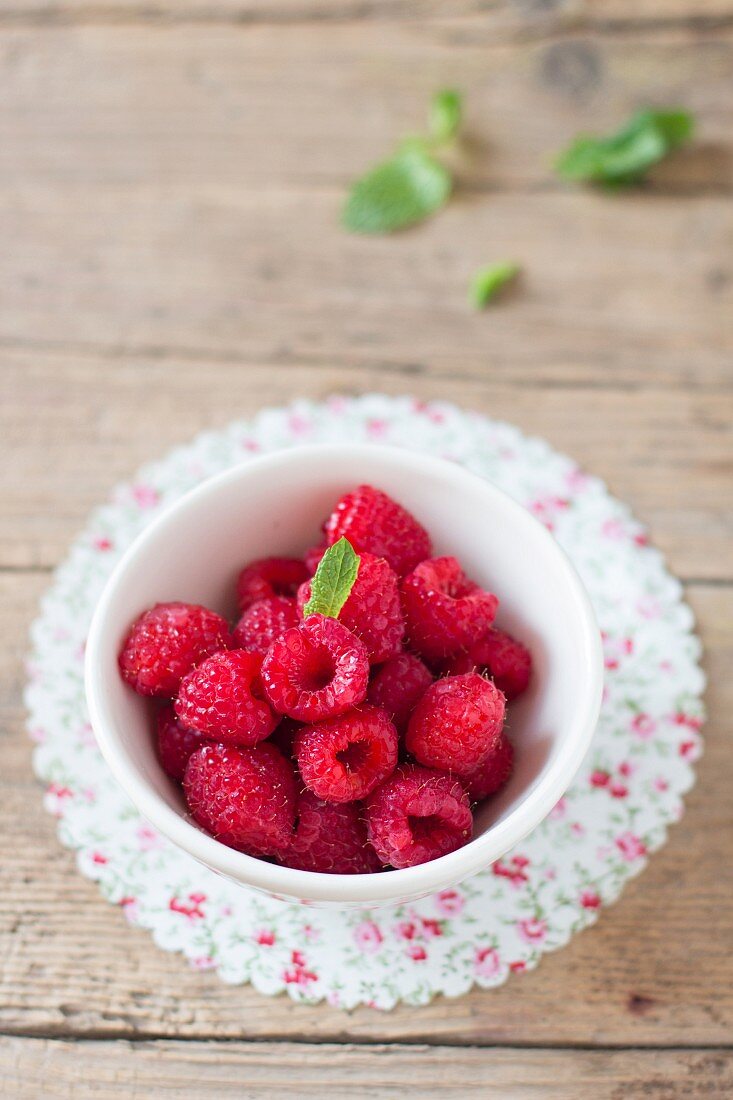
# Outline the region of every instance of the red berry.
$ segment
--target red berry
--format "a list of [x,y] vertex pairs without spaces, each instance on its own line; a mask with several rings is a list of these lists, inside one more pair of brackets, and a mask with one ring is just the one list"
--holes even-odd
[[494,684],[475,673],[441,679],[429,687],[417,705],[409,722],[406,738],[406,749],[423,765],[468,776],[486,760],[496,745],[502,731],[505,713],[505,700]]
[[252,746],[267,737],[275,727],[277,720],[264,697],[260,674],[262,655],[242,650],[233,650],[216,654],[206,660],[183,680],[175,706],[176,715],[184,725],[218,741],[239,745]]
[[376,670],[371,679],[367,693],[367,701],[385,711],[391,718],[399,733],[404,734],[410,716],[415,706],[433,681],[433,675],[419,658],[409,653],[402,653],[392,658]]
[[323,556],[328,548],[327,544],[324,542],[308,549],[304,556],[304,563],[310,576],[314,575]]
[[462,782],[472,802],[479,802],[498,791],[508,780],[513,770],[514,756],[514,750],[512,744],[503,733],[487,759],[469,774],[463,777]]
[[196,731],[187,728],[178,721],[171,705],[167,704],[157,715],[157,752],[163,770],[172,778],[180,782],[183,778],[188,760],[191,754],[205,743],[203,736]]
[[312,722],[342,713],[359,704],[365,698],[369,671],[368,654],[362,642],[338,620],[317,614],[310,616],[297,627],[287,631],[273,643],[265,658],[262,668],[262,679],[267,697],[276,711],[304,722]]
[[333,874],[365,874],[380,871],[381,865],[374,850],[368,842],[361,807],[356,803],[335,804],[320,800],[308,789],[299,794],[296,831],[287,849],[279,858],[280,862],[294,869]]
[[245,610],[232,633],[233,643],[236,647],[258,652],[264,656],[273,641],[288,629],[298,625],[299,617],[296,602],[293,598],[277,596],[256,601]]
[[272,744],[264,743],[254,748],[241,748],[219,744],[208,744],[194,752],[189,760],[184,777],[184,789],[189,809],[195,821],[222,843],[253,855],[276,855],[288,846],[294,825],[296,802],[296,783],[292,767]]
[[240,611],[245,611],[254,601],[280,596],[294,597],[300,584],[310,576],[305,565],[300,559],[273,557],[253,561],[240,572],[237,582],[237,600]]
[[485,591],[465,576],[457,559],[453,557],[442,557],[421,562],[402,582],[401,591],[409,641],[418,653],[430,661],[440,660],[470,646],[487,631],[495,616],[498,605],[497,596]]
[[140,694],[173,698],[183,677],[205,658],[232,645],[228,624],[221,616],[201,606],[179,602],[158,604],[141,615],[132,626],[120,654],[119,663],[123,678]]
[[402,576],[431,554],[430,536],[409,512],[383,492],[368,485],[363,485],[340,498],[324,527],[327,543],[332,545],[345,535],[357,553],[368,552],[376,556],[385,558],[398,575]]
[[532,659],[529,650],[511,636],[492,627],[488,632],[464,653],[459,655],[449,662],[445,671],[452,675],[459,674],[474,670],[488,673],[496,685],[503,693],[508,701],[512,701],[525,691],[529,683],[532,669]]
[[372,793],[366,804],[367,835],[383,863],[400,869],[427,862],[460,848],[470,839],[472,831],[472,817],[468,798],[459,781],[447,774],[410,764],[403,764]]
[[397,763],[398,749],[398,737],[394,726],[384,711],[366,704],[359,709],[301,728],[294,739],[294,749],[300,773],[305,784],[318,798],[332,802],[349,802],[364,798],[393,771]]
[[[404,623],[401,606],[397,576],[385,560],[364,552],[361,556],[356,580],[338,616],[340,621],[363,641],[367,649],[372,663],[380,663],[400,652],[404,633]],[[311,596],[311,580],[302,585],[298,592],[298,605],[301,612]]]

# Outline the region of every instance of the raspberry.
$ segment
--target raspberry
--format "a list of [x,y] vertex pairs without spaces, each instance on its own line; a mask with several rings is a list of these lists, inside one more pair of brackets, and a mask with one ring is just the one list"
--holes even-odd
[[277,721],[264,697],[260,674],[262,655],[242,650],[234,650],[216,654],[206,660],[183,679],[174,707],[177,717],[184,725],[218,741],[239,745],[252,746],[267,737],[275,727]]
[[298,625],[299,617],[296,602],[293,598],[278,596],[255,601],[245,610],[232,633],[233,643],[236,647],[265,654],[274,640],[288,629]]
[[278,859],[287,866],[295,869],[334,874],[366,874],[378,871],[382,868],[374,850],[368,842],[360,808],[356,803],[335,804],[321,801],[310,790],[304,790],[298,798],[296,831],[287,849]]
[[368,688],[367,699],[369,703],[381,708],[390,716],[399,733],[404,734],[412,711],[433,681],[433,676],[421,660],[410,653],[403,653],[394,657],[375,671]]
[[172,698],[176,693],[182,678],[204,659],[218,651],[228,649],[232,642],[228,625],[221,616],[201,606],[179,602],[158,604],[141,615],[132,626],[119,656],[119,664],[123,678],[140,694]]
[[434,661],[450,656],[474,643],[487,631],[495,616],[498,604],[496,596],[483,590],[465,576],[457,559],[453,557],[441,557],[421,562],[402,582],[401,591],[409,641],[418,653],[429,661]]
[[479,802],[498,791],[507,781],[512,773],[514,760],[514,750],[512,744],[503,733],[487,759],[473,771],[463,778],[463,784],[472,802]]
[[303,728],[296,734],[293,747],[303,782],[318,798],[332,802],[348,802],[364,798],[396,768],[398,751],[398,737],[394,726],[383,710],[367,705],[358,709]]
[[371,794],[366,804],[367,835],[381,861],[396,868],[404,868],[427,862],[460,848],[470,839],[472,831],[472,817],[468,798],[459,781],[447,774],[411,764],[403,764]]
[[327,544],[324,542],[308,549],[304,555],[304,563],[310,576],[314,575],[323,556],[328,548]]
[[459,655],[448,664],[445,671],[453,675],[475,670],[488,673],[496,685],[503,693],[508,701],[515,699],[527,688],[531,676],[532,660],[529,650],[522,644],[509,635],[492,627],[486,634],[469,648],[467,652]]
[[196,731],[188,729],[177,720],[172,705],[167,705],[157,714],[157,751],[162,768],[170,777],[180,782],[183,778],[188,760],[191,754],[205,743],[205,739]]
[[304,722],[311,722],[343,713],[365,699],[369,673],[368,655],[364,644],[340,622],[331,618],[314,613],[296,627],[287,631],[273,643],[262,664],[262,679],[267,697],[275,710]]
[[489,757],[501,734],[505,712],[505,699],[494,684],[475,673],[441,679],[429,687],[417,705],[409,722],[406,738],[406,749],[422,764],[463,775],[469,775]]
[[195,821],[222,843],[253,855],[275,855],[286,849],[292,835],[296,804],[296,783],[292,767],[272,744],[264,743],[254,748],[241,748],[220,744],[208,744],[195,751],[189,759],[184,778],[184,789],[189,809]]
[[[405,629],[401,606],[397,576],[385,560],[365,552],[360,555],[359,569],[356,580],[338,616],[340,621],[365,643],[371,663],[381,663],[400,652]],[[298,592],[298,605],[301,612],[311,595],[311,580],[302,584]]]
[[240,572],[237,582],[237,600],[240,611],[244,611],[255,601],[280,596],[294,597],[300,584],[308,578],[309,574],[305,564],[298,559],[273,557],[253,561]]
[[363,485],[340,498],[324,527],[327,543],[332,546],[342,535],[347,538],[357,553],[367,552],[386,559],[397,574],[402,576],[431,554],[430,540],[426,531],[410,513],[383,492],[368,485]]

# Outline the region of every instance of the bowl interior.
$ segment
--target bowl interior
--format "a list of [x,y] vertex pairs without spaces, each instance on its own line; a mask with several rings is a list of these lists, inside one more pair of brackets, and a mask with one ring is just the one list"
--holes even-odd
[[588,643],[587,605],[568,561],[537,522],[487,483],[451,465],[409,453],[374,448],[299,449],[240,467],[202,486],[150,526],[117,569],[100,606],[92,675],[101,699],[107,742],[111,737],[138,779],[179,815],[187,812],[180,791],[159,768],[151,734],[151,704],[131,691],[120,679],[116,657],[135,616],[156,602],[182,600],[202,603],[233,619],[235,613],[234,590],[237,573],[250,559],[277,554],[298,556],[320,540],[320,524],[341,494],[363,481],[379,486],[406,506],[430,530],[436,554],[456,554],[471,577],[500,596],[498,625],[519,637],[533,652],[534,674],[530,690],[509,709],[509,730],[516,747],[516,767],[509,785],[478,812],[475,836],[486,835],[525,805],[564,752],[581,683],[595,674]]

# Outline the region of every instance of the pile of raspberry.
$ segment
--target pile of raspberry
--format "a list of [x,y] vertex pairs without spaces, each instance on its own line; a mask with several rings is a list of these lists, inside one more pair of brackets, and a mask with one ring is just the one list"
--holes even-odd
[[[219,841],[238,850],[297,869],[338,874],[358,874],[417,865],[449,853],[471,840],[475,807],[501,789],[512,773],[514,750],[505,728],[507,706],[528,687],[532,659],[523,644],[493,626],[499,600],[467,577],[455,556],[433,557],[429,534],[410,513],[380,490],[365,484],[342,496],[323,526],[323,542],[297,559],[272,557],[246,564],[235,583],[239,617],[233,627],[213,610],[182,602],[159,604],[140,616],[130,630],[118,659],[123,678],[138,693],[165,701],[156,715],[156,744],[161,767],[182,787],[192,819]],[[333,549],[345,539],[359,558],[354,581],[336,613],[309,612],[314,583],[318,588]]]

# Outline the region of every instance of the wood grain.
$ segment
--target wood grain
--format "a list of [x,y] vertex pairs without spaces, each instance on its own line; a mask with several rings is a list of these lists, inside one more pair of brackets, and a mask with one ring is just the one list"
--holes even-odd
[[695,585],[689,592],[705,645],[711,717],[697,785],[688,797],[686,816],[640,878],[630,883],[620,902],[603,914],[598,924],[543,961],[538,970],[498,989],[419,1008],[401,1007],[388,1014],[361,1008],[350,1015],[327,1006],[299,1007],[283,997],[265,1000],[248,987],[227,988],[211,973],[192,972],[181,958],[159,951],[146,932],[130,928],[122,914],[100,898],[95,885],[80,877],[72,854],[58,848],[52,820],[41,809],[39,788],[32,775],[20,701],[27,623],[49,578],[21,573],[0,575],[0,593],[5,625],[0,644],[0,723],[4,766],[0,777],[0,820],[6,840],[0,874],[0,1031],[49,1036],[239,1038],[377,1041],[427,1041],[459,1044],[729,1046],[733,1019],[733,956],[721,948],[733,936],[733,919],[725,870],[733,857],[733,810],[729,796],[729,716],[733,708],[733,685],[728,674],[733,658],[733,587]]
[[[286,28],[132,27],[0,31],[0,166],[5,184],[0,196],[0,342],[6,347],[236,359],[248,363],[344,364],[353,375],[367,367],[506,380],[636,386],[674,382],[695,388],[730,386],[733,345],[733,212],[725,194],[702,195],[699,187],[729,185],[733,32],[702,35],[683,29],[652,38],[495,46],[481,23],[455,35],[440,27],[383,25]],[[418,231],[379,241],[348,236],[337,223],[347,181],[416,125],[435,86],[459,79],[467,94],[471,151],[458,166],[459,190],[449,209]],[[614,196],[555,189],[547,158],[579,128],[610,124],[643,100],[676,98],[680,87],[702,118],[700,140],[663,169],[657,190]],[[471,273],[491,258],[513,256],[525,267],[521,285],[496,309],[477,315],[465,302]]]
[[[639,35],[634,29],[609,37],[567,28],[545,41],[521,38],[508,43],[497,37],[490,18],[403,22],[340,22],[287,25],[151,24],[25,27],[0,24],[0,76],[4,92],[0,106],[0,166],[5,186],[58,190],[72,184],[129,190],[133,212],[136,186],[171,188],[167,203],[187,198],[201,218],[214,198],[196,191],[212,187],[235,193],[253,191],[263,207],[278,201],[272,190],[345,185],[409,134],[424,127],[429,99],[439,86],[456,85],[464,95],[466,115],[463,151],[453,158],[462,190],[560,188],[551,161],[578,131],[613,129],[642,104],[681,104],[699,116],[695,143],[652,173],[653,191],[687,192],[699,188],[728,193],[733,185],[732,123],[733,11],[730,26],[701,31],[683,25]],[[126,211],[119,195],[111,229],[124,230]],[[516,15],[522,5],[509,3],[500,10]]]
[[[724,1097],[732,1095],[733,925],[726,871],[733,856],[729,769],[733,646],[733,261],[733,99],[733,10],[724,0],[0,0],[0,605],[0,832],[0,1095],[11,1097],[280,1097],[297,1085],[298,1096],[470,1096],[520,1100]],[[385,1014],[302,1007],[224,984],[162,951],[102,899],[58,842],[32,771],[21,703],[28,624],[69,541],[116,481],[198,432],[293,397],[369,390],[445,399],[505,419],[567,451],[633,506],[688,587],[706,649],[711,717],[697,784],[668,843],[592,930],[505,988]],[[466,94],[466,140],[452,159],[458,186],[449,208],[418,230],[381,241],[349,237],[337,223],[348,182],[421,124],[431,92],[450,83]],[[552,174],[551,157],[578,131],[612,128],[641,104],[684,104],[699,117],[696,143],[657,169],[644,189],[615,197],[563,186]],[[495,308],[476,315],[465,303],[467,281],[480,264],[507,257],[523,263],[522,281]]]
[[[50,189],[6,189],[0,192],[0,343],[8,347],[158,356],[237,359],[243,363],[343,364],[353,378],[362,367],[396,368],[414,375],[429,368],[445,377],[629,386],[687,384],[690,389],[730,387],[733,347],[732,204],[725,198],[654,199],[642,194],[613,199],[592,194],[462,196],[419,232],[371,241],[348,235],[337,227],[340,192],[210,188],[188,191],[162,185],[127,188],[73,186]],[[524,277],[502,304],[479,314],[468,306],[465,293],[472,274],[489,259],[514,256],[524,264]]]
[[633,1095],[665,1100],[675,1097],[723,1100],[733,1087],[733,1056],[718,1051],[610,1052],[483,1050],[462,1049],[458,1059],[451,1048],[424,1046],[370,1046],[243,1043],[221,1044],[194,1042],[124,1043],[72,1043],[7,1039],[0,1042],[0,1071],[5,1095],[16,1100],[36,1100],[41,1093],[46,1100],[99,1100],[172,1094],[181,1100],[198,1100],[202,1094],[239,1100],[290,1095],[296,1080],[298,1097],[316,1099],[325,1095],[401,1100],[408,1089],[421,1098],[463,1097],[502,1100],[509,1094],[517,1100],[588,1100],[616,1100]]
[[541,434],[607,481],[651,527],[655,541],[683,577],[732,578],[730,547],[733,530],[730,487],[733,476],[733,394],[670,388],[602,389],[590,386],[527,385],[521,373],[514,384],[502,383],[489,366],[459,375],[434,367],[411,371],[258,364],[171,357],[102,357],[93,354],[3,353],[0,382],[0,435],[7,453],[2,506],[7,520],[0,527],[0,565],[46,567],[56,563],[94,505],[104,501],[116,480],[130,477],[140,463],[155,459],[201,430],[223,425],[235,416],[253,415],[262,405],[289,401],[296,394],[318,398],[335,391],[374,390],[453,400],[477,411],[512,421],[529,433]]
[[604,33],[632,29],[641,34],[645,29],[678,24],[700,28],[724,25],[730,21],[730,7],[725,0],[533,0],[523,3],[512,3],[508,0],[319,0],[310,4],[305,0],[154,0],[45,0],[0,0],[0,14],[13,23],[51,23],[87,21],[184,22],[208,23],[219,22],[276,24],[345,21],[371,22],[444,20],[480,16],[495,36],[525,36],[529,34],[547,34],[569,27],[577,27]]

